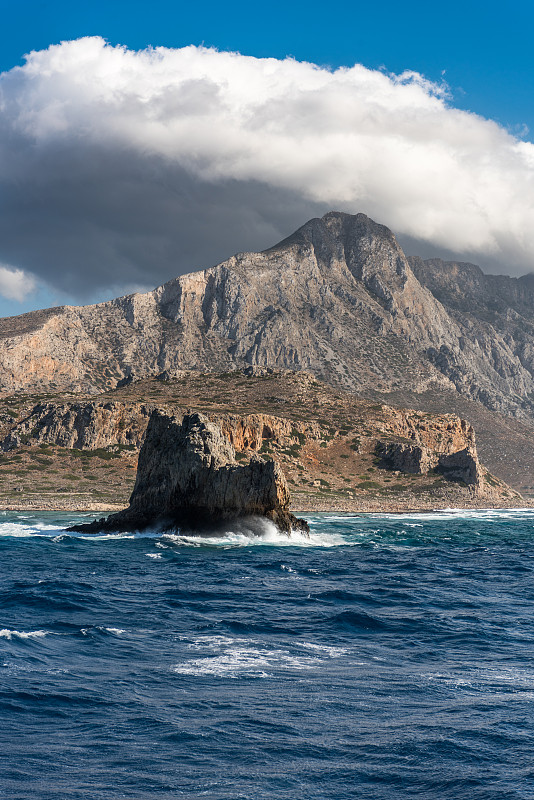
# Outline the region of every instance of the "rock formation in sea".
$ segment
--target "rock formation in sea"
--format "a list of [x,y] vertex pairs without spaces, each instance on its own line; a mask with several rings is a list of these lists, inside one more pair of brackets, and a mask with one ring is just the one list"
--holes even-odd
[[405,392],[420,395],[427,390],[478,401],[490,409],[534,420],[534,280],[487,276],[472,265],[407,258],[390,230],[361,214],[330,213],[319,219],[313,219],[281,243],[262,253],[241,253],[212,268],[173,279],[153,291],[86,307],[67,306],[0,320],[0,387],[4,392],[58,390],[99,392],[132,376],[175,375],[179,369],[220,372],[248,367],[305,370],[332,384],[365,394]]
[[208,531],[246,517],[263,517],[273,522],[281,532],[290,534],[293,529],[308,533],[308,524],[289,512],[290,495],[285,478],[278,463],[254,454],[244,462],[237,461],[234,448],[219,425],[200,413],[187,413],[181,419],[155,410],[150,418],[145,440],[140,453],[136,483],[127,509],[88,525],[75,526],[72,530],[91,532],[100,531],[129,531],[150,528]]

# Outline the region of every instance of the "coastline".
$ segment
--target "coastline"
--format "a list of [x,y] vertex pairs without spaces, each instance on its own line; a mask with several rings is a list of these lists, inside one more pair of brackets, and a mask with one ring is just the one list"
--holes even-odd
[[122,510],[124,506],[123,504],[97,503],[81,503],[73,501],[61,503],[49,503],[37,500],[29,499],[28,501],[16,503],[0,503],[0,512],[5,511],[23,512],[28,511],[33,511],[37,512],[41,511],[62,513],[62,512],[85,513],[111,513]]
[[505,503],[492,501],[487,498],[468,502],[462,502],[455,498],[449,502],[445,502],[440,498],[424,500],[420,499],[415,500],[395,498],[391,500],[382,498],[374,500],[368,499],[357,501],[310,500],[309,502],[291,505],[291,510],[293,514],[320,513],[421,513],[431,511],[444,511],[452,508],[466,510],[487,509],[534,508],[534,499],[514,498]]
[[[423,513],[431,511],[446,511],[452,508],[464,510],[491,509],[501,510],[522,508],[527,509],[534,508],[534,499],[522,498],[520,503],[511,501],[507,503],[493,504],[487,501],[446,504],[430,500],[411,502],[407,499],[403,501],[382,499],[374,501],[369,499],[360,501],[332,500],[313,500],[292,504],[290,509],[293,514],[330,513],[391,513],[395,514],[410,513]],[[13,503],[0,503],[0,512],[31,512],[113,513],[124,509],[124,504],[117,504],[93,502],[84,503],[69,501],[51,503],[36,499],[29,499],[23,502]]]

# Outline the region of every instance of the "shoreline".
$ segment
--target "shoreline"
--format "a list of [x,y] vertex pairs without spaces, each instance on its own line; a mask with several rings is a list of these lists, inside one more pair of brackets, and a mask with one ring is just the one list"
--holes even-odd
[[[357,503],[329,502],[313,502],[291,506],[290,511],[296,515],[302,515],[320,513],[344,513],[348,514],[361,513],[380,513],[407,514],[431,512],[443,512],[451,510],[493,510],[522,509],[526,510],[534,508],[534,499],[528,499],[522,498],[521,504],[511,501],[509,503],[493,504],[489,502],[453,503],[446,505],[430,501],[421,503],[399,502],[369,501]],[[0,512],[34,512],[108,514],[122,510],[126,507],[120,504],[100,503],[96,502],[81,504],[74,501],[62,503],[49,503],[29,500],[25,502],[15,503],[0,503]]]
[[113,513],[123,509],[124,505],[115,504],[95,503],[80,504],[75,502],[62,504],[57,504],[29,501],[25,503],[0,503],[0,512],[5,511],[18,511],[22,512],[27,511],[41,511],[62,513],[64,512],[71,513]]
[[296,515],[310,513],[421,513],[431,511],[444,511],[452,508],[464,510],[489,509],[534,508],[534,499],[514,498],[505,503],[493,502],[488,498],[470,502],[462,502],[452,497],[448,502],[441,499],[410,502],[409,498],[405,500],[386,501],[383,499],[374,501],[370,500],[346,503],[326,502],[319,501],[296,505],[291,507],[291,512]]

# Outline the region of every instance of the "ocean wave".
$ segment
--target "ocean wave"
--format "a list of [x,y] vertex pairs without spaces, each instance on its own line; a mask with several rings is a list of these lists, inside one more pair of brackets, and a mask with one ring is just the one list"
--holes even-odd
[[440,684],[455,690],[493,695],[500,695],[506,693],[513,695],[518,694],[533,693],[534,677],[534,671],[520,668],[509,668],[501,666],[473,669],[462,671],[452,670],[448,672],[434,672],[423,674],[422,677],[432,683]]
[[346,544],[344,537],[335,533],[319,532],[312,531],[309,536],[298,531],[292,532],[290,536],[279,531],[275,525],[268,520],[257,518],[232,524],[232,529],[226,530],[222,533],[218,532],[213,534],[163,534],[166,539],[182,546],[205,547],[247,547],[251,546],[314,547],[328,548]]
[[0,637],[8,640],[12,640],[13,638],[26,639],[38,639],[47,636],[49,632],[44,630],[28,631],[29,632],[15,630],[5,629],[0,629]]
[[106,635],[110,634],[113,636],[119,636],[126,633],[125,629],[97,625],[95,626],[90,626],[79,629],[79,633],[81,633],[83,637],[98,635]]
[[362,612],[358,612],[346,610],[326,619],[326,622],[337,630],[341,629],[371,631],[382,631],[388,627],[385,622],[375,617]]
[[439,510],[424,512],[386,513],[374,513],[365,515],[369,518],[406,522],[408,520],[415,520],[422,523],[427,522],[442,522],[448,520],[478,520],[489,521],[530,519],[534,521],[534,508],[515,508],[501,509],[495,508],[473,509],[446,508]]
[[[438,511],[401,513],[317,513],[305,515],[311,527],[309,536],[295,530],[290,536],[279,531],[271,521],[260,518],[245,519],[234,523],[226,529],[200,534],[177,531],[150,530],[134,533],[128,532],[85,534],[66,532],[66,526],[80,520],[79,515],[59,518],[50,514],[48,519],[42,515],[12,514],[10,519],[4,514],[4,521],[0,521],[0,537],[19,539],[37,537],[51,540],[56,544],[74,545],[78,542],[90,543],[115,542],[143,539],[155,542],[155,547],[173,550],[177,548],[210,548],[223,549],[257,547],[295,548],[378,547],[399,548],[439,542],[461,541],[465,530],[470,538],[500,534],[500,523],[508,529],[515,522],[534,525],[534,509],[450,509]],[[145,553],[148,558],[158,559],[158,553]]]
[[57,525],[52,525],[36,522],[35,520],[28,522],[25,517],[23,522],[16,522],[12,521],[0,523],[0,537],[19,538],[34,536],[52,536],[57,534],[62,529]]

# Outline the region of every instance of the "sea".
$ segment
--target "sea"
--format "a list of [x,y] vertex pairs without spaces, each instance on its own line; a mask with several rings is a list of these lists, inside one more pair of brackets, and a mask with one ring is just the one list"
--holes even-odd
[[431,800],[526,800],[534,797],[534,510],[450,511],[414,514],[312,514],[310,538],[281,536],[267,521],[245,522],[222,535],[198,537],[171,533],[88,535],[66,533],[65,527],[90,515],[0,512],[0,798],[23,800],[86,800],[204,798],[211,800],[396,800],[420,798]]

